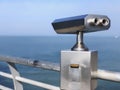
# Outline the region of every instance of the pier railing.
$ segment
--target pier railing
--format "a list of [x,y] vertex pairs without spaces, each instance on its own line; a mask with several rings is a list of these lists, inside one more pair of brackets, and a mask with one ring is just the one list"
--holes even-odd
[[[0,61],[6,62],[8,64],[11,74],[1,71],[0,72],[0,76],[2,76],[13,80],[14,88],[14,90],[25,90],[23,88],[23,84],[21,83],[25,83],[29,84],[43,88],[50,90],[60,90],[60,88],[56,86],[51,85],[37,81],[22,77],[21,77],[19,72],[16,67],[16,64],[27,65],[25,66],[30,66],[38,68],[47,69],[47,70],[60,71],[60,68],[58,64],[54,63],[45,62],[41,62],[36,60],[32,60],[28,59],[18,58],[6,56],[0,56]],[[7,87],[2,85],[0,85],[0,90],[13,90],[13,89]]]
[[[59,87],[52,85],[44,83],[30,79],[22,77],[21,77],[19,72],[16,67],[16,64],[24,65],[33,67],[45,69],[59,72],[60,70],[60,65],[56,63],[53,63],[41,61],[34,60],[21,58],[15,57],[4,56],[0,56],[0,61],[6,62],[8,64],[11,74],[1,71],[0,72],[0,76],[11,79],[13,80],[14,88],[14,90],[19,90],[24,90],[22,82],[23,83],[25,83],[33,85],[39,87],[50,90],[61,90],[60,87]],[[95,80],[96,79],[100,79],[112,81],[116,82],[120,82],[120,74],[119,72],[115,72],[103,70],[98,69],[96,72],[91,72],[91,79]],[[0,85],[0,90],[13,90],[13,89],[10,88],[2,85]]]

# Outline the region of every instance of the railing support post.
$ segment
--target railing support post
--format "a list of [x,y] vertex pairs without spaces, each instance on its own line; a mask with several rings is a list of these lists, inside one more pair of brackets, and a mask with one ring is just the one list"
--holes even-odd
[[20,76],[20,75],[14,63],[12,63],[8,62],[8,65],[10,70],[13,77],[14,89],[15,90],[23,90],[23,86],[21,82],[17,81],[15,78],[16,76]]

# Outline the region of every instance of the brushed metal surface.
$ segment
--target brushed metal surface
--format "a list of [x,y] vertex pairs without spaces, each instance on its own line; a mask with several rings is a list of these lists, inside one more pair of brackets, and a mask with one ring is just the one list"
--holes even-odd
[[54,29],[56,32],[56,33],[61,34],[75,34],[79,31],[80,32],[92,32],[105,30],[109,29],[110,25],[110,20],[107,16],[103,15],[90,14],[87,14],[83,15],[71,17],[59,19],[54,20],[52,23],[52,25]]
[[[91,71],[96,71],[97,69],[97,52],[95,51],[61,51],[61,90],[93,90],[95,89],[97,84],[96,80],[92,80],[91,77]],[[79,63],[79,68],[71,68],[71,64],[78,65]],[[92,85],[91,83],[92,81]]]

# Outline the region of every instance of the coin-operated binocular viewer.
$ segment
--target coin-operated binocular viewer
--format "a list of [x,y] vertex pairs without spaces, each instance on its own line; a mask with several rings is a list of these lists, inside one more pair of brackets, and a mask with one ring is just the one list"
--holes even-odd
[[83,34],[86,33],[100,31],[109,29],[110,25],[110,20],[107,16],[101,15],[97,15],[87,14],[85,15],[72,17],[60,19],[57,19],[52,23],[53,27],[58,34],[77,34],[77,39],[76,44],[70,49],[72,50],[67,50],[61,51],[61,86],[61,90],[95,90],[95,89],[97,86],[97,80],[92,78],[92,72],[97,72],[97,60],[98,58],[97,51],[89,50],[85,45],[83,41]]

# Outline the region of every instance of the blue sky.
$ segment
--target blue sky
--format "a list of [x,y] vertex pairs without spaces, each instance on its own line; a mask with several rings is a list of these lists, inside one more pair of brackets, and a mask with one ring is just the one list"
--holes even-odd
[[102,35],[111,36],[120,35],[120,24],[119,26],[120,20],[120,0],[79,0],[0,0],[0,36],[8,35],[9,36],[31,36],[52,35],[56,35],[51,25],[51,23],[54,19],[67,17],[80,15],[87,14],[100,14],[107,15],[111,20],[111,26],[110,30],[106,31],[98,32],[91,34],[87,34],[90,35],[97,35],[104,36]]

